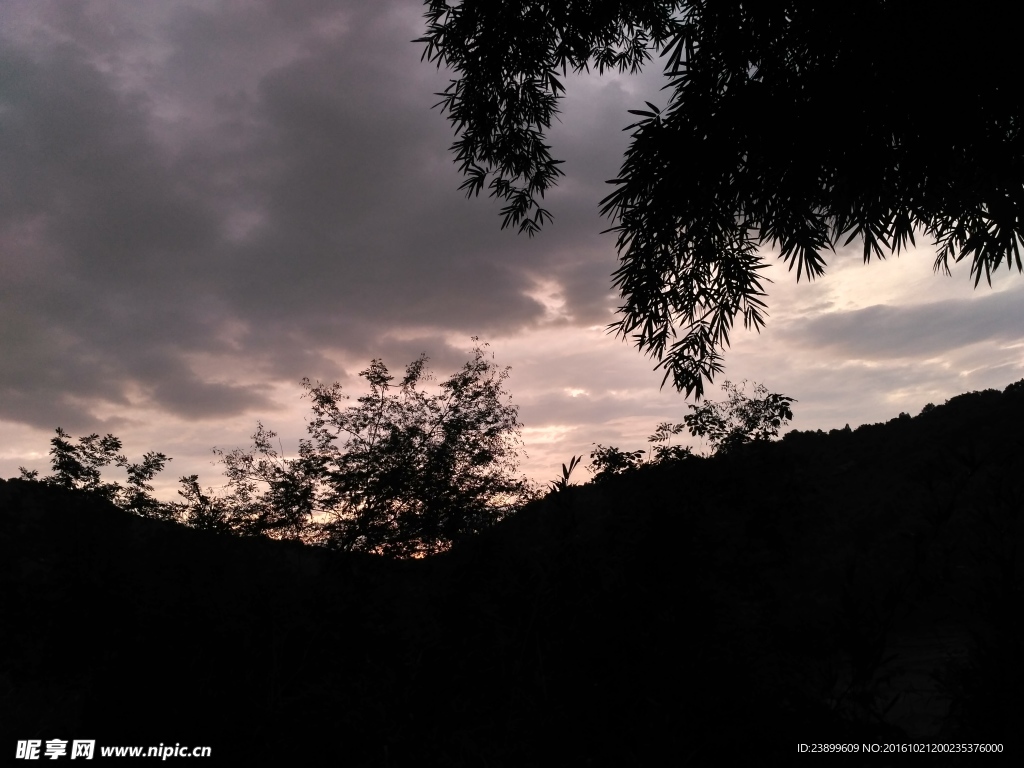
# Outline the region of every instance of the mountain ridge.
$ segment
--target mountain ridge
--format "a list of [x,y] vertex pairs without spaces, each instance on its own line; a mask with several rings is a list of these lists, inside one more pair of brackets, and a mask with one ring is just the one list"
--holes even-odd
[[[215,759],[343,756],[350,765],[624,765],[654,762],[674,743],[687,764],[717,764],[723,733],[743,731],[750,755],[791,754],[796,742],[931,740],[1010,741],[1020,720],[1020,566],[1024,381],[1004,390],[964,394],[921,413],[847,431],[791,432],[775,443],[747,445],[730,457],[689,457],[554,493],[440,556],[406,561],[317,549],[294,542],[224,536],[132,516],[97,498],[27,480],[0,481],[0,608],[8,619],[0,668],[0,708],[6,740],[93,738],[109,743],[213,743]],[[951,661],[941,671],[950,705],[886,720],[893,666],[883,656],[895,634],[958,626],[974,639],[967,665]],[[863,754],[836,757],[859,765]]]

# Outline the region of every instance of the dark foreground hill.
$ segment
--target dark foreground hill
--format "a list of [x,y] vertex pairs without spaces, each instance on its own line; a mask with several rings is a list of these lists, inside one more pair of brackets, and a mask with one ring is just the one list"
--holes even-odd
[[[0,727],[5,751],[23,739],[94,739],[101,745],[211,745],[215,761],[272,764],[316,760],[347,766],[716,765],[747,759],[766,764],[801,762],[797,744],[1005,744],[1003,756],[928,757],[930,764],[969,764],[1012,754],[1022,718],[1021,508],[1024,504],[1024,397],[1020,383],[1002,392],[971,393],[911,418],[831,433],[799,433],[728,456],[653,466],[551,496],[447,554],[421,561],[399,561],[313,549],[296,543],[220,536],[135,517],[87,495],[20,480],[0,481]],[[828,755],[832,762],[903,765],[907,755]]]

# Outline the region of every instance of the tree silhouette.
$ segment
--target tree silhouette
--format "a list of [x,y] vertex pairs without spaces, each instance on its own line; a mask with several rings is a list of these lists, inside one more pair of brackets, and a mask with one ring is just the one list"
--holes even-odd
[[[463,368],[439,385],[439,394],[427,394],[418,387],[431,379],[425,354],[409,364],[399,385],[381,360],[375,359],[361,374],[371,389],[354,407],[342,408],[346,396],[338,383],[329,386],[304,380],[303,384],[314,413],[296,459],[284,459],[271,445],[275,434],[259,424],[251,451],[220,452],[232,493],[225,501],[231,515],[230,525],[241,533],[308,537],[334,548],[402,556],[422,555],[446,550],[456,538],[487,528],[533,495],[527,480],[516,476],[519,435],[518,411],[503,388],[509,369],[498,370],[479,345]],[[204,519],[218,520],[215,507]]]
[[[215,450],[225,468],[228,492],[221,496],[201,489],[197,475],[180,477],[179,503],[162,503],[154,499],[149,481],[171,460],[162,453],[149,452],[135,465],[120,453],[122,440],[112,435],[91,434],[75,442],[58,427],[50,450],[53,474],[39,480],[39,472],[21,467],[21,478],[105,497],[123,510],[147,517],[176,521],[193,528],[239,535],[299,539],[337,549],[414,557],[446,550],[460,537],[483,530],[514,511],[537,493],[526,477],[516,475],[521,438],[518,411],[504,387],[510,368],[498,369],[482,347],[475,346],[472,359],[440,385],[438,394],[427,394],[419,386],[432,380],[425,354],[409,364],[399,385],[381,360],[376,359],[361,373],[371,390],[346,409],[340,384],[324,385],[303,379],[305,394],[312,402],[313,416],[296,458],[290,459],[274,448],[275,433],[258,421],[251,449]],[[101,480],[101,469],[112,463],[127,471],[127,485]]]
[[775,247],[798,279],[824,274],[826,252],[860,237],[865,261],[905,247],[920,230],[937,244],[936,271],[969,257],[975,286],[1004,262],[1021,270],[1020,243],[1024,218],[1024,160],[1016,52],[996,36],[1007,21],[1006,5],[983,1],[962,13],[938,12],[923,0],[877,0],[824,6],[802,0],[762,3],[599,0],[554,3],[427,0],[424,58],[453,69],[456,75],[438,103],[457,129],[453,148],[469,195],[479,194],[489,178],[490,194],[506,202],[503,224],[534,235],[551,215],[536,203],[563,173],[544,140],[565,89],[559,78],[569,71],[638,71],[659,51],[671,94],[666,106],[630,111],[639,116],[614,192],[600,203],[612,221],[622,264],[612,276],[623,300],[618,321],[609,327],[658,360],[675,387],[699,398],[722,367],[721,351],[738,316],[748,328],[760,329],[766,320],[762,246]]
[[764,385],[755,383],[752,398],[731,382],[725,381],[721,387],[729,396],[724,403],[706,401],[698,405],[689,405],[692,412],[684,417],[684,423],[691,435],[707,439],[716,454],[726,454],[747,443],[768,441],[777,437],[780,431],[793,417],[791,403],[796,402],[793,398],[775,393],[769,393]]
[[[151,495],[154,489],[149,483],[171,459],[162,453],[147,452],[140,463],[131,463],[121,451],[122,441],[110,433],[102,437],[95,433],[79,438],[76,445],[62,428],[58,427],[51,441],[50,457],[53,474],[41,479],[44,483],[94,494],[107,499],[123,510],[147,517],[162,519],[174,519],[175,511],[170,505],[162,504]],[[127,472],[127,485],[116,482],[101,481],[101,470],[112,463]],[[38,471],[20,467],[21,479],[38,480]]]
[[[734,451],[738,446],[753,442],[767,442],[778,437],[779,432],[793,417],[791,406],[795,398],[769,392],[764,385],[755,383],[752,397],[744,392],[746,381],[741,388],[726,380],[721,388],[729,394],[725,402],[706,401],[688,406],[692,412],[684,417],[683,423],[661,422],[648,440],[652,445],[647,464],[664,464],[695,458],[690,447],[671,445],[672,435],[679,435],[685,428],[692,436],[708,439],[714,455],[725,455]],[[598,444],[592,452],[590,465],[594,482],[605,482],[616,476],[630,473],[644,465],[643,450],[624,452],[615,447],[605,447]]]
[[593,475],[592,482],[602,482],[612,477],[634,470],[643,464],[643,449],[631,452],[624,452],[613,446],[606,447],[597,443],[590,455],[591,461],[589,466]]

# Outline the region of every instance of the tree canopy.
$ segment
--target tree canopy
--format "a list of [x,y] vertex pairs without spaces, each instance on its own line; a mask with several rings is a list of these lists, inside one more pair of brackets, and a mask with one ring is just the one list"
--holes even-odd
[[[251,451],[220,452],[232,492],[224,501],[234,527],[245,533],[282,535],[309,539],[337,549],[401,556],[425,555],[447,550],[456,539],[488,528],[534,495],[526,478],[516,476],[521,439],[517,408],[504,388],[510,369],[500,369],[479,345],[462,368],[440,384],[438,394],[429,394],[420,388],[432,379],[425,354],[408,364],[399,383],[379,358],[359,373],[369,386],[369,392],[358,398],[358,405],[344,407],[345,396],[339,383],[328,385],[302,380],[314,414],[307,427],[310,438],[300,441],[298,458],[285,459],[272,447],[275,434],[259,424]],[[201,501],[194,486],[185,498]]]
[[599,203],[613,225],[621,262],[612,279],[623,301],[612,329],[658,360],[675,387],[699,398],[717,372],[735,320],[759,331],[766,318],[762,246],[773,247],[799,280],[824,274],[825,254],[861,238],[865,263],[914,243],[915,231],[933,239],[938,250],[933,268],[949,273],[950,263],[970,258],[975,286],[1003,264],[1021,271],[1020,244],[1024,223],[1024,171],[1017,53],[997,36],[1008,21],[1006,6],[984,0],[954,14],[921,0],[870,0],[845,4],[779,0],[752,3],[724,0],[581,0],[504,2],[427,0],[424,58],[455,71],[440,103],[458,132],[453,148],[470,196],[489,186],[491,195],[504,201],[503,225],[534,235],[552,215],[537,203],[563,172],[544,140],[565,89],[560,79],[569,71],[638,71],[658,53],[663,57],[668,103],[631,111],[639,117],[613,192]]
[[[721,387],[729,396],[725,402],[706,401],[688,406],[692,412],[685,416],[683,423],[661,422],[647,441],[653,445],[645,463],[643,450],[628,452],[598,444],[591,453],[590,467],[595,482],[604,482],[615,476],[634,471],[645,464],[666,464],[692,459],[697,456],[690,447],[672,444],[672,437],[686,430],[694,437],[706,439],[712,450],[709,455],[717,456],[734,455],[741,446],[751,443],[766,443],[775,439],[793,417],[792,406],[796,399],[776,393],[770,393],[765,385],[754,382],[752,397],[746,394],[746,380],[738,386],[726,380]],[[562,465],[566,483],[569,476]]]
[[796,399],[776,393],[770,393],[763,384],[754,383],[752,397],[745,394],[746,381],[738,386],[726,380],[721,387],[729,395],[725,403],[718,403],[707,400],[699,405],[689,405],[692,412],[684,417],[685,426],[693,436],[707,439],[716,454],[728,454],[734,452],[739,446],[754,442],[763,443],[777,438],[781,428],[785,427],[793,417],[791,405]]
[[[162,503],[153,498],[151,481],[171,459],[162,453],[148,452],[137,465],[122,455],[120,438],[91,434],[75,442],[59,427],[50,452],[53,474],[40,479],[38,471],[21,468],[21,478],[103,496],[125,511],[146,517],[181,522],[189,527],[239,535],[297,539],[335,549],[408,557],[445,552],[457,539],[482,531],[518,509],[538,493],[528,479],[517,474],[522,443],[518,410],[505,388],[510,368],[498,369],[485,345],[476,344],[468,361],[430,393],[422,387],[433,379],[425,354],[408,364],[399,383],[379,358],[360,374],[370,389],[350,406],[340,384],[302,383],[313,412],[296,458],[287,458],[273,446],[277,434],[258,422],[251,449],[215,450],[225,468],[227,494],[202,489],[197,474],[180,477],[179,503]],[[113,463],[127,472],[127,485],[101,480],[101,469]]]
[[[140,463],[131,463],[121,451],[122,441],[110,433],[102,437],[95,433],[79,438],[77,446],[72,442],[70,435],[58,427],[49,452],[53,474],[42,478],[41,482],[73,490],[80,490],[100,496],[129,512],[159,519],[169,519],[174,516],[171,508],[157,501],[152,495],[154,488],[148,483],[172,460],[163,453],[147,452]],[[126,471],[127,485],[101,480],[101,470],[111,464]],[[20,467],[20,479],[39,480],[38,471]]]

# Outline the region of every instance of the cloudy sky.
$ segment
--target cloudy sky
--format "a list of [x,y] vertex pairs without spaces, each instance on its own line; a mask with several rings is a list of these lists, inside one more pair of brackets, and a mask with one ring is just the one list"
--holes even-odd
[[[396,372],[424,351],[441,380],[467,361],[474,335],[489,343],[497,364],[512,366],[508,386],[525,427],[523,471],[540,483],[554,478],[571,455],[588,454],[595,443],[637,450],[660,421],[681,421],[688,404],[634,347],[604,332],[618,304],[609,277],[618,264],[614,241],[598,211],[628,143],[629,109],[664,101],[657,63],[643,77],[570,77],[562,117],[549,136],[567,176],[547,201],[556,221],[534,240],[500,229],[499,204],[485,197],[466,200],[449,149],[454,133],[433,105],[450,75],[421,60],[422,6],[418,0],[118,0],[69,2],[4,0],[0,28],[0,477],[16,477],[18,465],[48,471],[49,440],[58,425],[74,435],[115,433],[132,460],[153,449],[174,457],[159,485],[160,495],[172,499],[177,477],[195,472],[204,486],[222,484],[210,449],[246,447],[258,419],[279,434],[286,453],[294,453],[309,411],[299,380],[339,381],[353,396],[361,393],[359,373],[376,356]],[[722,379],[757,381],[797,399],[793,428],[822,429],[882,421],[966,391],[1003,386],[1024,376],[1024,278],[1004,273],[975,291],[964,266],[950,278],[932,273],[933,249],[919,239],[920,249],[865,267],[855,245],[831,259],[827,275],[810,285],[773,266],[768,325],[760,334],[736,332]],[[845,116],[823,116],[821,131]]]

